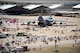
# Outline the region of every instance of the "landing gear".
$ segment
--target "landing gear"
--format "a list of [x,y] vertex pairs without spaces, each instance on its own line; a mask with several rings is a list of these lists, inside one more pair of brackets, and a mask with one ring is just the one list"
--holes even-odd
[[40,23],[39,21],[38,25],[41,27],[45,27],[46,25],[44,23]]
[[60,26],[62,23],[61,21]]
[[48,26],[52,26],[52,25],[47,19],[46,21],[46,25]]
[[53,24],[56,24],[56,22],[53,22]]

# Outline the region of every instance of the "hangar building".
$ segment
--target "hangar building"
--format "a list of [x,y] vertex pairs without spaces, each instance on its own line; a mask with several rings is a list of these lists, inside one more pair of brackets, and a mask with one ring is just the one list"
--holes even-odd
[[0,9],[2,9],[0,11],[4,14],[17,15],[25,14],[29,14],[31,12],[27,9],[25,9],[16,5],[6,4],[2,5],[0,5]]

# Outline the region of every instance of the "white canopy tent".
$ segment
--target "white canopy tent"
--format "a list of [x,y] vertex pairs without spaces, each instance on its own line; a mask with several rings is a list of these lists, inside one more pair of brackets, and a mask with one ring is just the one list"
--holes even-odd
[[80,8],[80,4],[73,6],[73,8]]
[[80,13],[79,11],[55,11],[53,12],[62,13],[74,13],[72,14],[76,13]]
[[55,4],[48,7],[51,9],[55,9],[62,6],[62,4]]
[[7,32],[3,32],[3,34],[10,34]]

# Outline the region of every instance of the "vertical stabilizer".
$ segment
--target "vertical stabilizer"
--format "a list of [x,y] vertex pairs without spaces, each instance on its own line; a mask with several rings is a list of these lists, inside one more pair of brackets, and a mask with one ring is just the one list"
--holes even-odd
[[50,19],[52,19],[52,9],[50,9]]
[[50,17],[52,17],[52,9],[50,9]]
[[42,16],[41,15],[38,17],[38,21],[41,23],[44,21]]

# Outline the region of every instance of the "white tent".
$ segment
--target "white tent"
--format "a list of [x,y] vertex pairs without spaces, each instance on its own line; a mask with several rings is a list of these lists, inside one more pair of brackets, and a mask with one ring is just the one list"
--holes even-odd
[[73,8],[80,8],[80,4],[73,6]]
[[56,4],[49,6],[50,9],[54,9],[62,6],[62,4]]
[[19,46],[17,47],[16,48],[17,51],[22,51],[23,49],[23,47]]
[[72,14],[76,13],[80,13],[79,11],[55,11],[53,12],[62,13],[74,13]]
[[6,38],[6,35],[2,33],[0,33],[0,38]]
[[3,34],[10,34],[7,32],[3,32]]

